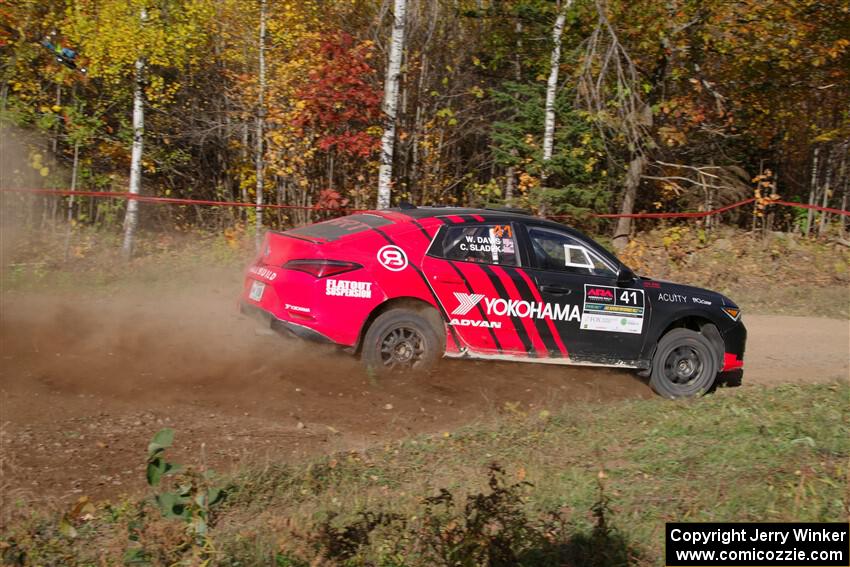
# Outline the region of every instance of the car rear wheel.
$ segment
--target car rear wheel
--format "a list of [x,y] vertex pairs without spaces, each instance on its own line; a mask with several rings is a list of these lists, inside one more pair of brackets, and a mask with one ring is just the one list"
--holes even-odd
[[421,371],[431,368],[440,356],[438,335],[429,322],[417,312],[406,309],[393,309],[382,314],[375,319],[366,333],[362,347],[362,360],[371,371],[383,374],[412,370]]
[[678,328],[672,330],[662,337],[658,344],[652,363],[650,385],[657,394],[669,398],[678,398],[691,397],[703,394],[712,387],[718,372],[718,358],[710,341],[701,333],[688,329]]

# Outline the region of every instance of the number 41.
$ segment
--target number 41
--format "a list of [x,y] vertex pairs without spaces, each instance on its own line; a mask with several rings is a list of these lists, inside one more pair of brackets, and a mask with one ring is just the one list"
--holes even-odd
[[[630,291],[624,290],[620,296],[620,300],[624,303],[628,304],[630,303],[637,304],[637,293],[634,291]],[[631,294],[631,300],[629,299]]]

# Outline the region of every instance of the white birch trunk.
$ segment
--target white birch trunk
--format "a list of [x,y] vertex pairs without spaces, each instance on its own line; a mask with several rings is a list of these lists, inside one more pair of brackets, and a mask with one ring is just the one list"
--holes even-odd
[[406,11],[406,0],[394,0],[394,15],[388,65],[385,84],[383,105],[384,117],[384,130],[381,142],[381,155],[378,184],[377,208],[381,209],[390,207],[392,179],[392,170],[395,135],[395,126],[397,114],[400,73],[404,46]]
[[[814,151],[812,169],[809,200],[808,205],[815,205],[815,197],[817,188],[818,174],[818,167],[819,147],[815,147]],[[812,227],[812,223],[814,219],[814,213],[813,209],[808,209],[807,214],[807,221],[804,233],[807,237],[809,235]]]
[[[135,62],[135,79],[133,101],[133,140],[132,144],[129,189],[130,195],[139,195],[141,190],[141,172],[143,148],[144,124],[144,80],[145,62],[144,57],[140,55]],[[122,250],[125,258],[129,259],[132,255],[135,235],[138,223],[138,201],[132,198],[128,200],[124,224],[124,238]],[[141,12],[141,22],[146,21],[147,16],[144,8]]]
[[552,32],[552,40],[553,44],[550,61],[550,72],[547,83],[545,106],[545,114],[543,144],[543,163],[550,161],[553,153],[555,122],[555,104],[561,55],[561,40],[566,18],[566,13],[572,4],[572,0],[566,0],[564,4],[559,11]]
[[[66,235],[64,247],[64,260],[67,262],[69,258],[70,243],[71,239],[75,196],[73,193],[69,196],[67,211]],[[80,142],[76,141],[74,145],[72,170],[70,190],[76,192],[79,164],[79,150]]]
[[265,112],[264,101],[266,85],[265,50],[266,22],[266,0],[261,0],[260,5],[259,56],[259,84],[256,135],[256,154],[255,158],[256,176],[256,241],[258,249],[262,239],[263,217],[263,207],[264,177],[264,118]]

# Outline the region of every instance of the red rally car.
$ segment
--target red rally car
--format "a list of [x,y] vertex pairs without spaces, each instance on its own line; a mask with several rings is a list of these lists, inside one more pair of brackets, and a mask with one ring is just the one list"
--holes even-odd
[[240,306],[242,313],[258,316],[279,333],[345,346],[375,371],[430,368],[440,357],[491,359],[556,364],[582,364],[635,368],[649,375],[651,388],[665,397],[688,397],[709,391],[719,372],[742,368],[746,334],[738,306],[718,292],[640,277],[590,238],[566,226],[512,210],[412,207],[365,212],[285,231],[266,233],[259,258],[248,268]]

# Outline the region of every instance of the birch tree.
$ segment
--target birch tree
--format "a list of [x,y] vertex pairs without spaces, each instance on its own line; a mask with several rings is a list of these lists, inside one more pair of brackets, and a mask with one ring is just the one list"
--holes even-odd
[[[131,195],[139,195],[141,191],[142,160],[144,132],[144,84],[145,62],[144,54],[140,53],[135,62],[135,72],[134,77],[132,127],[133,135],[132,142],[129,186],[128,190]],[[128,200],[124,224],[124,237],[122,251],[125,258],[129,259],[132,255],[136,230],[138,223],[138,201],[132,198]],[[147,20],[147,10],[143,6],[140,11],[140,21],[143,26]]]
[[384,92],[383,110],[384,114],[384,125],[381,143],[380,170],[379,170],[377,208],[381,209],[390,207],[392,179],[392,170],[398,103],[399,85],[405,38],[406,0],[394,0],[394,14],[388,64]]
[[258,44],[259,48],[259,66],[256,135],[256,154],[255,158],[256,178],[256,242],[258,248],[262,237],[263,218],[262,211],[264,184],[264,131],[265,109],[266,74],[265,57],[266,25],[266,0],[260,0],[260,23]]
[[[139,195],[142,189],[142,176],[146,168],[155,169],[156,165],[143,160],[145,117],[145,107],[162,108],[182,86],[175,71],[185,71],[187,67],[204,59],[197,50],[206,43],[206,34],[213,11],[208,0],[161,0],[156,3],[145,0],[104,0],[95,6],[82,2],[69,2],[65,32],[69,38],[88,58],[87,74],[90,79],[99,79],[98,91],[103,97],[118,100],[132,98],[132,117],[128,193]],[[123,254],[127,257],[132,255],[139,218],[139,202],[131,198],[127,205],[124,224]]]
[[547,82],[545,105],[545,112],[543,146],[543,159],[544,163],[551,160],[553,151],[555,126],[555,105],[561,57],[561,46],[563,30],[565,25],[567,11],[571,7],[573,0],[566,0],[559,10],[552,31],[552,50],[550,60],[550,70]]

